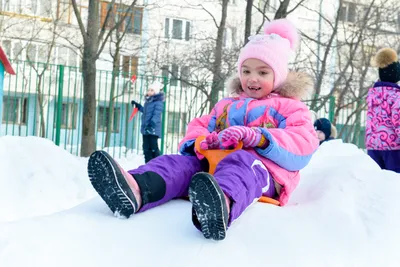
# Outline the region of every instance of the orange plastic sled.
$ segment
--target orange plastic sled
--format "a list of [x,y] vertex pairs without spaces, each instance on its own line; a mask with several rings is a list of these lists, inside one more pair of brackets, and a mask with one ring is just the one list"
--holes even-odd
[[[244,143],[240,142],[237,147],[231,150],[223,150],[219,149],[209,150],[203,150],[200,148],[200,144],[205,138],[205,136],[201,136],[196,139],[195,144],[196,151],[201,154],[208,160],[209,164],[209,172],[210,174],[214,174],[217,164],[224,158],[229,154],[240,149],[242,149]],[[279,206],[280,202],[272,198],[271,198],[263,196],[257,201],[261,202],[275,205]]]

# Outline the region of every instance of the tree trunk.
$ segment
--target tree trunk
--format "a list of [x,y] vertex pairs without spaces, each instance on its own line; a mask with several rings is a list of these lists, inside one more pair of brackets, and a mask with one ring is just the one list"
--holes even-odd
[[81,148],[81,157],[87,157],[96,150],[95,126],[96,110],[96,64],[95,60],[90,60],[92,57],[92,55],[86,57],[85,54],[89,53],[87,46],[85,45],[84,51],[84,57],[82,61],[82,70],[84,90],[83,109],[82,131]]
[[111,138],[112,130],[114,122],[114,102],[115,104],[114,98],[116,79],[118,75],[119,71],[119,64],[118,66],[119,60],[118,62],[119,54],[119,49],[120,47],[118,43],[116,50],[113,61],[113,67],[111,85],[109,103],[108,108],[107,127],[104,147],[109,147]]
[[288,5],[289,7],[290,0],[282,0],[284,1],[280,1],[280,4],[275,14],[274,20],[275,19],[286,18],[288,10]]
[[218,101],[218,93],[222,90],[223,84],[223,80],[221,76],[222,52],[223,41],[223,37],[225,29],[227,14],[228,4],[228,0],[222,0],[222,5],[221,20],[220,24],[218,28],[216,44],[215,51],[215,58],[213,64],[213,79],[212,84],[210,104],[209,111],[213,110],[212,109]]
[[248,42],[248,38],[251,34],[251,28],[252,16],[252,12],[253,0],[247,0],[246,11],[245,31],[244,38],[244,45]]
[[81,148],[81,152],[80,156],[87,157],[96,150],[96,128],[95,130],[96,122],[96,63],[99,44],[99,1],[93,0],[89,1],[88,17],[87,30],[84,39],[84,44],[82,64],[83,85],[84,89],[83,112],[82,129]]
[[45,123],[44,112],[43,101],[43,97],[41,89],[42,79],[42,75],[39,75],[38,78],[39,80],[37,85],[38,99],[39,114],[40,126],[40,137],[45,138],[45,127],[46,129]]

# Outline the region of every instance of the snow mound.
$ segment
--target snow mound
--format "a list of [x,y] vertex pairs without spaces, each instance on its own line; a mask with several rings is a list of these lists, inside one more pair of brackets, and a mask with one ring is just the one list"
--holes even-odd
[[0,138],[0,168],[1,172],[0,179],[0,221],[11,221],[34,216],[50,214],[62,210],[70,208],[87,200],[95,195],[86,174],[86,159],[76,157],[56,145],[51,141],[46,139],[35,137],[22,137],[6,136]]

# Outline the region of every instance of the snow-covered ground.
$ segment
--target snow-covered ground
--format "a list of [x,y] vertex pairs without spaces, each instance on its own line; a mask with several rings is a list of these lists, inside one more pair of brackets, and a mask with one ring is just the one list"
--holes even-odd
[[[7,267],[67,267],[154,266],[188,267],[195,266],[278,266],[282,267],[313,266],[358,266],[362,267],[391,266],[400,266],[400,175],[387,171],[383,171],[363,152],[350,144],[344,144],[339,140],[329,142],[321,146],[310,163],[302,172],[302,180],[287,206],[279,207],[258,203],[250,207],[230,228],[226,239],[221,242],[206,240],[191,224],[191,203],[181,200],[176,200],[128,219],[116,219],[92,188],[86,174],[87,159],[75,157],[47,140],[33,137],[0,137],[0,267]],[[135,168],[143,163],[143,157],[131,154],[127,158],[119,159],[124,168]]]

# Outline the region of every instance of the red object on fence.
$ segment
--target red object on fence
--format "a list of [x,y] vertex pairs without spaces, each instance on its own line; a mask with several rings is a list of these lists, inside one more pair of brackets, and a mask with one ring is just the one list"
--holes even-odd
[[[130,121],[134,118],[138,111],[138,108],[135,107],[135,109],[134,107],[130,116],[129,121]],[[137,76],[135,75],[133,75],[130,79],[130,81],[134,84],[136,81],[137,80]]]

